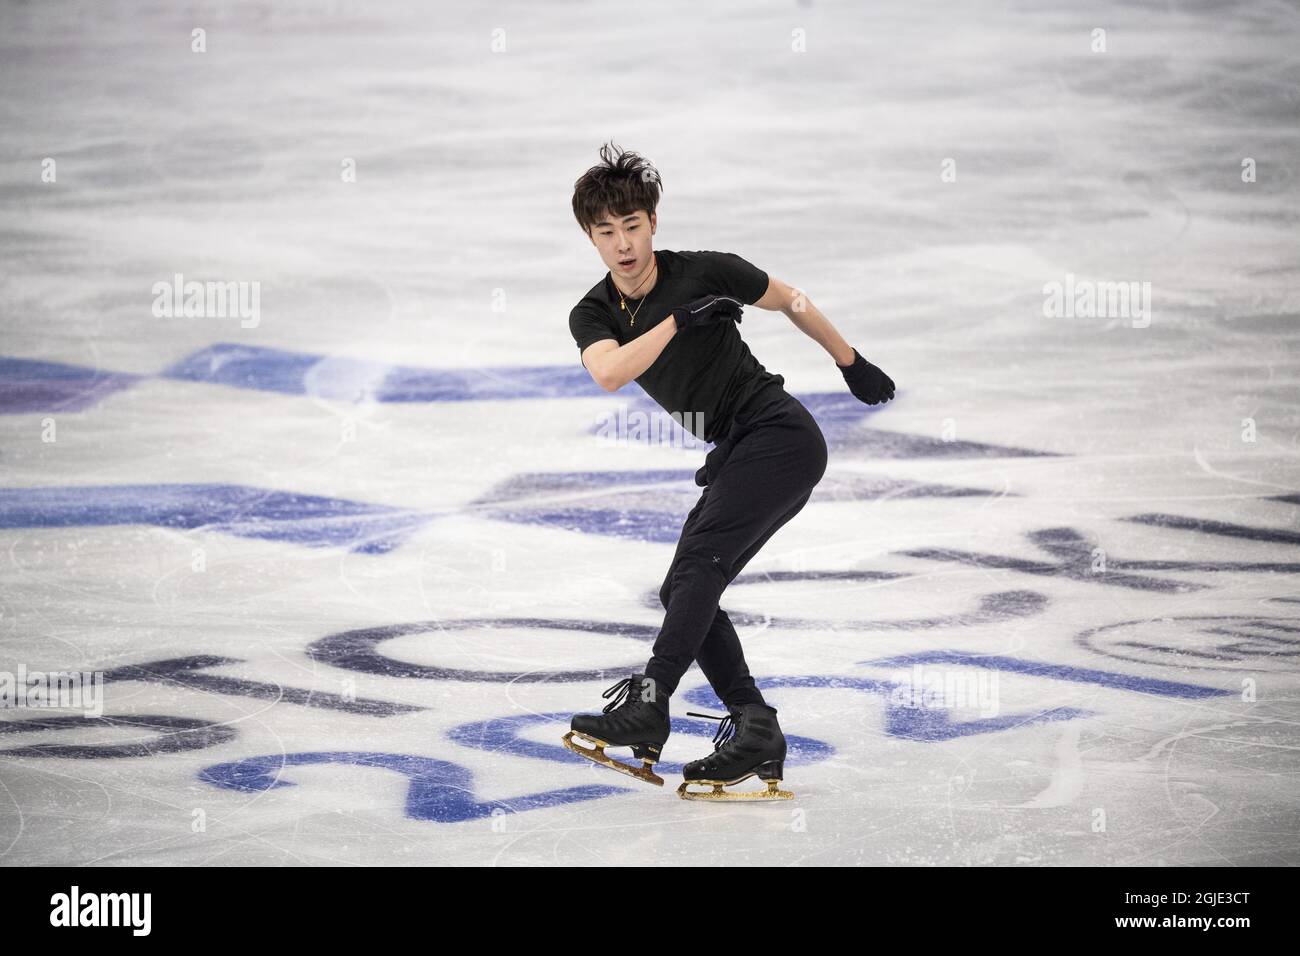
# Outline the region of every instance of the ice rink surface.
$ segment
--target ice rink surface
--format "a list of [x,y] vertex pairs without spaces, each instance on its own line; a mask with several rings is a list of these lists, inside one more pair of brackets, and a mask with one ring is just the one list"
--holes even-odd
[[[1300,862],[1300,586],[1300,12],[1295,3],[360,3],[8,3],[0,7],[0,669],[103,674],[102,712],[12,706],[0,713],[0,862],[7,864],[701,864],[1294,865]],[[721,805],[677,799],[680,764],[708,753],[714,724],[684,714],[720,706],[694,667],[675,696],[662,791],[588,763],[559,746],[571,713],[599,710],[601,690],[644,665],[663,613],[656,597],[707,446],[602,437],[603,417],[656,411],[636,385],[606,394],[588,380],[567,327],[568,310],[606,271],[571,216],[571,187],[607,138],[652,158],[665,181],[656,248],[729,250],[801,289],[899,388],[887,406],[857,404],[827,354],[779,313],[747,309],[741,335],[820,421],[832,454],[824,482],[722,597],[790,741],[789,802]],[[259,283],[258,318],[154,315],[155,284],[185,280]],[[1146,314],[1049,314],[1050,287],[1149,282]]]

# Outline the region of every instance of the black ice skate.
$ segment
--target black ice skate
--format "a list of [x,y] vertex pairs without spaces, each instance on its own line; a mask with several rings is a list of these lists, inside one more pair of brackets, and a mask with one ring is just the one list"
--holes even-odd
[[[713,740],[715,747],[714,753],[708,757],[686,764],[683,770],[684,781],[677,792],[682,799],[759,800],[793,799],[794,793],[777,788],[783,776],[783,763],[787,752],[786,742],[776,717],[776,709],[764,704],[752,703],[730,708],[728,716],[721,718],[705,714],[688,714],[722,721]],[[740,782],[754,775],[767,784],[767,790],[730,791],[723,788]],[[713,786],[711,791],[689,790],[691,784]]]
[[[572,718],[570,731],[562,738],[566,747],[598,763],[662,787],[665,781],[650,769],[658,760],[670,732],[670,724],[667,697],[655,693],[654,681],[640,674],[622,680],[605,691],[602,696],[608,698],[617,694],[603,709],[603,715],[576,715]],[[603,751],[606,746],[631,746],[633,756],[644,762],[640,768],[612,759]],[[594,749],[574,743],[575,737],[595,744]]]

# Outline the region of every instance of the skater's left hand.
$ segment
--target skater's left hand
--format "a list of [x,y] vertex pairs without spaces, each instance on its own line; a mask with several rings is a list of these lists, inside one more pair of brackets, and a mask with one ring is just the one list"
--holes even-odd
[[886,402],[894,397],[895,383],[878,367],[864,359],[854,347],[854,362],[847,366],[838,366],[852,394],[861,401],[870,405]]

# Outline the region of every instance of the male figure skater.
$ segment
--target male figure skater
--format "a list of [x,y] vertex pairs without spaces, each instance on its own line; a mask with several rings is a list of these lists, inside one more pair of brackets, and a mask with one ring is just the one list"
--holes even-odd
[[[794,794],[779,789],[787,746],[773,708],[766,703],[749,672],[736,631],[719,602],[722,592],[770,537],[801,510],[827,467],[827,447],[819,426],[804,405],[783,389],[784,377],[770,373],[754,358],[737,330],[743,304],[782,312],[835,359],[851,392],[867,405],[891,400],[895,383],[848,345],[828,320],[801,294],[733,253],[652,250],[661,180],[653,165],[638,155],[607,143],[600,151],[602,162],[576,180],[572,211],[610,271],[573,309],[568,322],[584,365],[602,388],[612,393],[633,379],[670,414],[678,414],[696,436],[715,444],[694,479],[704,490],[689,514],[659,595],[666,615],[645,671],[621,680],[602,695],[611,699],[600,715],[574,715],[565,745],[593,760],[662,787],[664,781],[652,771],[670,732],[669,699],[694,660],[728,710],[715,735],[713,754],[685,765],[681,797],[788,799]],[[641,767],[620,763],[604,753],[605,746],[630,746]],[[723,789],[755,775],[768,789],[744,792]],[[712,791],[690,791],[688,784],[711,784]]]

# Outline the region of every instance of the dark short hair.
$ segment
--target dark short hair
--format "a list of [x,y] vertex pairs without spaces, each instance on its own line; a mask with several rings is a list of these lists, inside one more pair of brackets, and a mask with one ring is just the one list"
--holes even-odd
[[648,215],[653,214],[658,204],[662,183],[657,169],[647,160],[634,152],[624,150],[612,143],[606,143],[600,148],[601,164],[591,167],[576,181],[572,203],[574,214],[581,228],[588,234],[607,209],[615,216],[625,216],[644,209]]

